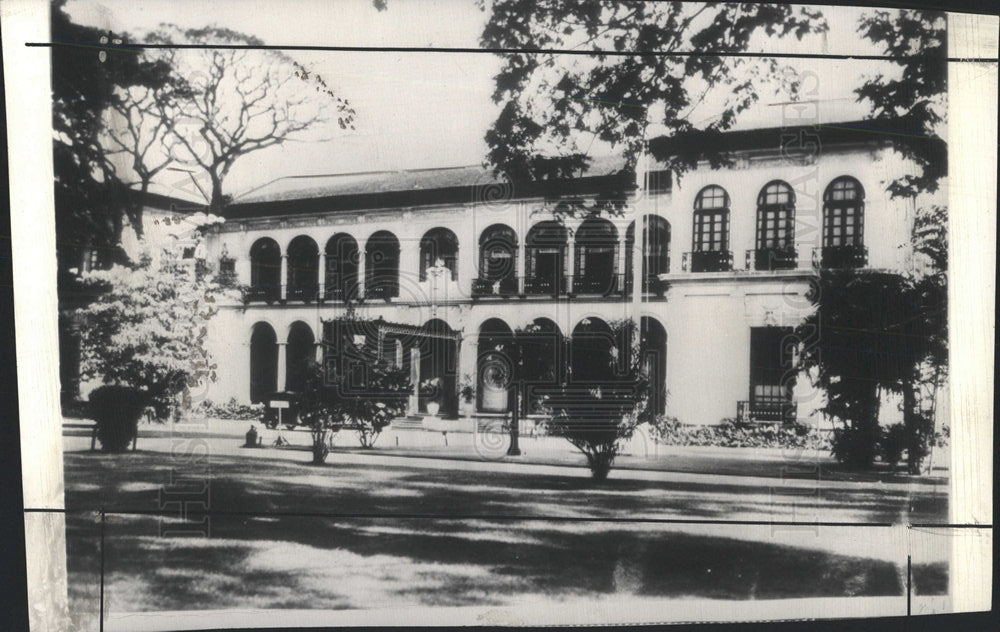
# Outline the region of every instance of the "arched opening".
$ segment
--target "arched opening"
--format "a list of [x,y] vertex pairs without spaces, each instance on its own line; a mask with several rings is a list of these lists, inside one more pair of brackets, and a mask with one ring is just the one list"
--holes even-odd
[[854,178],[847,176],[841,176],[832,181],[824,193],[822,267],[827,268],[857,268],[867,266],[867,249],[864,245],[864,203],[865,193],[861,184]]
[[358,270],[360,262],[360,254],[357,242],[351,235],[344,233],[339,233],[330,238],[325,247],[326,259],[325,282],[325,298],[333,300],[349,300],[357,297]]
[[286,352],[286,391],[301,391],[305,385],[308,375],[309,366],[315,362],[315,339],[311,328],[304,322],[298,321],[293,323],[289,331]]
[[641,369],[649,381],[650,389],[648,408],[653,414],[659,415],[665,413],[667,391],[666,386],[666,369],[667,335],[665,329],[657,319],[650,317],[642,317],[640,321],[640,355]]
[[420,377],[421,387],[419,391],[418,405],[421,412],[426,412],[428,403],[435,400],[440,406],[440,416],[452,418],[457,417],[458,410],[457,401],[457,371],[458,367],[457,348],[457,336],[447,323],[439,319],[432,319],[424,325],[419,339],[420,361]]
[[711,185],[702,189],[698,194],[695,201],[693,236],[693,245],[690,266],[691,272],[709,272],[728,271],[732,269],[732,253],[729,249],[729,211],[730,199],[727,192],[722,187]]
[[513,294],[517,292],[517,259],[518,245],[516,232],[505,224],[494,224],[485,229],[481,234],[479,240],[480,258],[479,271],[480,277],[474,286],[475,294]]
[[250,396],[251,402],[256,403],[264,401],[277,390],[278,356],[277,340],[275,332],[269,324],[261,322],[253,326],[250,344]]
[[582,222],[575,235],[576,269],[574,280],[574,293],[609,294],[617,290],[616,275],[618,251],[618,231],[609,220],[592,218]]
[[373,234],[369,239],[366,245],[365,274],[365,297],[378,298],[398,297],[399,293],[399,263],[400,249],[399,242],[395,235],[388,231],[380,231]]
[[[669,222],[661,216],[655,215],[647,215],[642,218],[643,224],[642,240],[640,244],[641,250],[641,277],[643,281],[642,292],[650,294],[658,285],[658,278],[660,274],[667,274],[670,270],[670,256],[669,252],[671,235],[671,228]],[[629,224],[626,233],[626,285],[630,293],[633,285],[633,273],[632,263],[635,244],[635,221]]]
[[527,234],[525,245],[526,253],[526,269],[525,294],[559,294],[565,291],[565,258],[567,246],[567,233],[565,227],[555,221],[543,221],[533,226]]
[[522,349],[523,365],[522,379],[524,386],[523,414],[541,412],[541,403],[544,397],[552,392],[565,382],[565,363],[566,347],[562,333],[556,323],[547,318],[537,318],[519,334],[518,342]]
[[250,278],[249,299],[256,300],[276,301],[280,299],[281,291],[281,254],[279,245],[271,238],[262,238],[255,241],[250,250],[251,273]]
[[457,282],[458,262],[458,238],[450,229],[439,227],[427,231],[422,238],[420,244],[420,280],[424,281],[427,277],[427,268],[441,264],[450,271],[452,280]]
[[288,247],[287,276],[287,299],[308,301],[313,300],[317,297],[318,287],[318,275],[319,253],[317,244],[313,239],[307,236],[298,236],[291,241]]
[[494,318],[484,322],[479,329],[477,368],[477,409],[482,412],[500,413],[509,411],[510,381],[513,369],[511,350],[514,340],[510,327],[502,320]]
[[795,194],[791,187],[783,181],[772,181],[763,188],[758,197],[756,225],[756,249],[754,253],[754,270],[794,269],[797,263],[797,259],[794,244],[794,228]]
[[616,362],[618,345],[610,326],[604,321],[598,318],[585,318],[573,330],[571,342],[571,360],[572,382],[577,385],[586,384],[603,385],[614,381],[620,376]]

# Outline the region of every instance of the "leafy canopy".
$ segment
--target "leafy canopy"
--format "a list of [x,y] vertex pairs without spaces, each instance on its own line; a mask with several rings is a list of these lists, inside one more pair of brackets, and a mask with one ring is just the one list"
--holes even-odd
[[[496,0],[480,41],[484,47],[504,49],[504,65],[497,76],[493,100],[504,107],[487,135],[489,162],[515,180],[570,177],[588,165],[587,148],[594,138],[621,147],[631,169],[642,151],[649,127],[654,124],[663,135],[693,140],[731,128],[739,114],[754,104],[771,77],[783,77],[776,59],[749,59],[731,55],[749,50],[758,36],[795,36],[827,30],[826,22],[816,10],[779,4],[651,2],[621,2],[613,0]],[[652,156],[680,172],[704,157],[697,143],[685,143],[685,153]],[[693,116],[698,106],[712,95],[724,102],[717,115],[702,125],[703,114]],[[793,79],[779,86],[794,93],[796,85]],[[586,54],[544,52],[552,49]]]

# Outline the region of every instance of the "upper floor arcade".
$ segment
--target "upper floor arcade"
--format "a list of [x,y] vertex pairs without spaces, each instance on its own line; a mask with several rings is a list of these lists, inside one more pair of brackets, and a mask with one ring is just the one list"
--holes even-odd
[[[376,299],[405,302],[428,302],[430,292],[447,301],[484,301],[517,298],[583,297],[598,300],[621,300],[639,294],[649,301],[661,298],[665,283],[687,279],[707,280],[746,275],[807,276],[819,268],[899,267],[905,264],[910,208],[889,199],[880,177],[899,169],[882,145],[852,138],[806,160],[769,147],[736,147],[734,164],[717,170],[704,163],[673,184],[669,179],[611,174],[517,188],[487,199],[475,185],[285,200],[234,206],[227,222],[210,233],[210,256],[218,259],[218,270],[246,287],[246,302],[333,302]],[[597,212],[576,212],[610,196],[616,201]],[[566,213],[567,200],[579,207]]]

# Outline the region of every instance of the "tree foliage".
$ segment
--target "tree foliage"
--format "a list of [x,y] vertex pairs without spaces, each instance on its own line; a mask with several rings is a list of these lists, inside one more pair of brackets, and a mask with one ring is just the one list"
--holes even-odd
[[90,247],[102,249],[109,254],[108,260],[125,261],[125,256],[119,245],[126,217],[132,226],[141,226],[133,193],[123,179],[120,166],[107,151],[105,136],[108,110],[122,106],[123,93],[135,89],[156,89],[168,83],[168,68],[162,63],[142,58],[135,50],[124,48],[94,50],[93,44],[109,38],[99,30],[73,23],[64,9],[65,0],[54,3],[51,15],[52,40],[64,44],[51,48],[54,170],[56,229],[61,289],[66,290],[66,270],[78,266],[81,248]]
[[177,397],[206,380],[214,381],[216,367],[205,345],[209,321],[218,311],[217,300],[221,290],[213,282],[197,278],[193,268],[167,247],[156,261],[146,252],[136,264],[114,266],[108,270],[89,272],[84,277],[84,283],[101,289],[96,300],[80,310],[82,345],[81,374],[87,380],[100,379],[103,383],[133,387],[147,393],[160,419],[165,418],[175,407]]
[[300,418],[313,430],[314,461],[322,462],[326,455],[322,446],[330,435],[346,427],[357,430],[361,447],[371,448],[380,434],[394,419],[405,414],[408,398],[412,389],[408,372],[381,359],[372,357],[364,364],[334,362],[326,367],[315,365],[311,367],[299,401]]
[[[504,64],[496,79],[493,101],[504,106],[487,135],[489,162],[515,180],[571,177],[588,165],[587,146],[595,138],[622,149],[631,170],[643,150],[649,126],[654,124],[665,135],[688,141],[666,151],[650,147],[654,157],[679,172],[705,157],[717,162],[723,158],[705,155],[699,139],[730,129],[739,114],[756,103],[769,80],[784,76],[776,59],[750,59],[726,55],[749,51],[756,36],[802,36],[827,30],[826,21],[814,9],[777,4],[650,2],[621,2],[614,0],[496,0],[481,39],[482,46],[503,49]],[[717,116],[702,124],[705,114],[692,115],[709,96],[723,101]],[[794,81],[781,81],[780,88],[795,93]],[[560,54],[559,50],[593,54]]]
[[632,437],[638,425],[647,420],[647,407],[649,396],[649,380],[643,370],[637,324],[632,320],[623,320],[609,323],[613,344],[610,350],[605,378],[598,381],[575,379],[570,370],[567,380],[547,396],[542,406],[547,413],[546,426],[550,434],[564,438],[585,456],[593,477],[597,480],[605,480],[625,442]]
[[[164,98],[147,99],[140,109],[151,114],[154,124],[164,126],[165,152],[177,162],[195,167],[209,181],[211,209],[219,208],[227,202],[222,183],[238,159],[251,153],[292,140],[332,120],[343,130],[353,127],[354,111],[347,100],[336,95],[322,77],[310,72],[281,51],[260,49],[220,48],[188,49],[164,48],[147,50],[146,57],[169,66],[171,84],[178,87]],[[211,27],[184,30],[168,24],[152,35],[149,42],[159,44],[214,44],[222,46],[262,45],[261,40],[225,28]]]
[[[824,270],[813,295],[818,311],[799,329],[805,339],[816,338],[802,356],[804,367],[814,370],[829,399],[824,412],[846,423],[835,438],[835,455],[843,461],[867,468],[881,447],[884,454],[895,456],[901,442],[906,447],[909,471],[917,474],[934,436],[932,410],[921,401],[924,390],[934,395],[946,372],[948,359],[947,290],[947,208],[926,202],[928,195],[936,192],[947,172],[946,147],[937,132],[945,117],[947,64],[946,19],[943,13],[916,10],[878,11],[867,13],[859,22],[858,33],[880,46],[897,67],[895,73],[877,73],[856,90],[859,100],[870,103],[870,117],[894,132],[893,145],[917,170],[890,181],[887,188],[892,197],[916,198],[917,204],[911,229],[912,268],[904,274]],[[878,428],[879,393],[883,390],[902,395],[904,426],[887,433]]]
[[893,196],[914,197],[920,194],[937,191],[940,181],[947,173],[947,158],[944,143],[938,134],[938,127],[944,120],[947,108],[947,26],[945,12],[906,9],[889,11],[879,10],[866,14],[859,23],[858,31],[863,37],[880,46],[896,67],[896,72],[876,74],[870,77],[856,91],[859,101],[867,101],[871,108],[870,117],[883,123],[892,132],[894,145],[905,157],[915,162],[920,172],[903,176],[890,183],[889,190]]

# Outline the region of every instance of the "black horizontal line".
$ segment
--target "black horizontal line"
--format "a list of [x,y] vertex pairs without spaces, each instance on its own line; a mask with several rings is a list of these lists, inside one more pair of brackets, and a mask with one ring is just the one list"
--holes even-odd
[[[258,517],[350,519],[423,520],[451,521],[480,520],[512,521],[593,523],[688,524],[710,524],[748,526],[806,526],[829,527],[871,527],[884,528],[904,525],[885,522],[791,521],[775,520],[727,520],[686,518],[638,518],[508,515],[444,514],[400,514],[384,513],[370,514],[315,512],[292,512],[274,511],[262,512],[231,510],[214,510],[198,511],[189,509],[184,513],[188,519],[214,516],[231,517]],[[102,513],[109,515],[134,515],[168,517],[177,517],[177,511],[153,509],[81,509],[63,510],[37,510],[67,513]]]
[[[404,46],[349,46],[214,44],[123,44],[119,45],[81,42],[25,42],[26,47],[67,47],[90,48],[105,50],[189,49],[202,50],[278,50],[301,51],[355,52],[431,53],[462,54],[541,54],[622,57],[658,56],[675,57],[727,57],[850,60],[901,61],[917,58],[917,55],[870,55],[815,53],[692,51],[626,51],[536,48],[499,48]],[[957,57],[948,57],[947,62],[997,63],[998,59],[994,57],[963,58]]]

